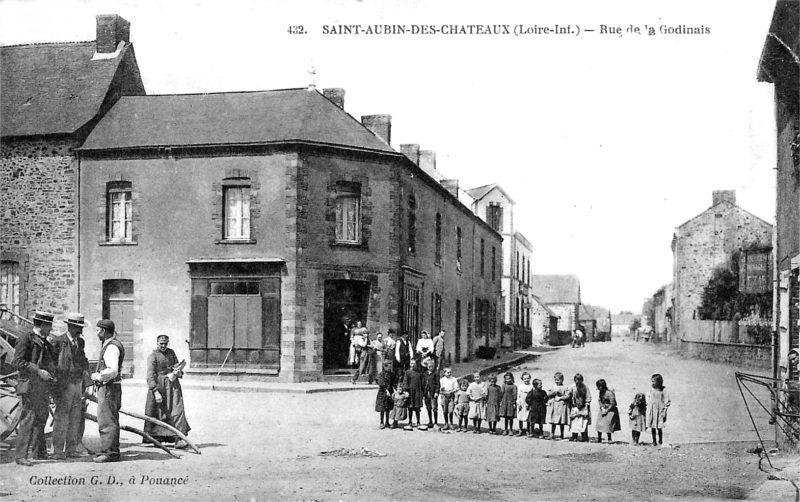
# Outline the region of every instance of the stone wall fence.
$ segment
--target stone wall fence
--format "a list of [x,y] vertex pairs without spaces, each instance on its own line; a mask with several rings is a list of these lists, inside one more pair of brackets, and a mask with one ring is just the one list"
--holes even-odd
[[745,365],[769,368],[771,364],[771,343],[770,328],[767,320],[742,319],[743,322],[711,320],[693,320],[683,327],[681,335],[679,349],[681,353],[713,361],[737,365]]

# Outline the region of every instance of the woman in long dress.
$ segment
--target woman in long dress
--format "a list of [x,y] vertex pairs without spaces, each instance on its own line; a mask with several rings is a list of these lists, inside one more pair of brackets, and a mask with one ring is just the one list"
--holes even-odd
[[621,430],[619,412],[614,392],[608,389],[607,383],[603,378],[597,381],[599,408],[596,423],[596,429],[598,438],[598,442],[602,442],[602,434],[606,432],[609,443],[612,439],[612,433]]

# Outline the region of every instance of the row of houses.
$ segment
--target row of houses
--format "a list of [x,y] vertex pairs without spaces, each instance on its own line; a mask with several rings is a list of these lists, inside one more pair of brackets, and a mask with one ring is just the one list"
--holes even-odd
[[[513,199],[496,183],[465,190],[437,170],[435,152],[409,143],[392,148],[392,116],[384,114],[355,118],[345,111],[345,90],[308,88],[203,94],[147,95],[126,21],[117,15],[97,16],[97,39],[91,42],[30,44],[0,48],[2,103],[0,175],[0,302],[22,316],[38,308],[61,314],[78,309],[90,319],[111,318],[126,349],[125,373],[140,376],[158,333],[170,334],[176,351],[197,375],[222,372],[232,378],[273,378],[285,381],[315,381],[347,365],[350,325],[362,320],[372,332],[408,333],[414,341],[421,331],[447,330],[446,357],[455,362],[474,357],[479,346],[514,348],[529,345],[547,329],[573,330],[579,320],[580,290],[577,278],[532,276],[532,245],[516,227]],[[94,337],[87,337],[89,354],[100,352]],[[536,296],[537,282],[548,285]]]

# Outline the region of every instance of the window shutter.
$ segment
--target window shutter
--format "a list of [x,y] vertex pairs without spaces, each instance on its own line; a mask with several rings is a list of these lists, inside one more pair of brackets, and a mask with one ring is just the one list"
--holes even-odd
[[262,282],[261,292],[262,298],[262,347],[269,348],[279,349],[281,334],[281,310],[280,287],[280,278],[265,278]]
[[193,286],[193,294],[191,298],[191,348],[207,348],[208,302],[205,280],[195,280]]

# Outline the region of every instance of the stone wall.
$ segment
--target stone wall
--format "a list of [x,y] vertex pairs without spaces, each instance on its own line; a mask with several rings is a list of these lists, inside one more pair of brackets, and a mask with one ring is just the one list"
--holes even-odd
[[77,227],[76,182],[77,162],[70,152],[76,145],[65,139],[16,141],[4,139],[0,151],[0,259],[14,261],[19,264],[21,287],[20,312],[24,315],[41,308],[60,314],[77,309]]
[[766,369],[771,367],[771,347],[762,345],[750,345],[715,342],[680,340],[679,349],[681,353],[712,361],[740,366],[753,366]]

